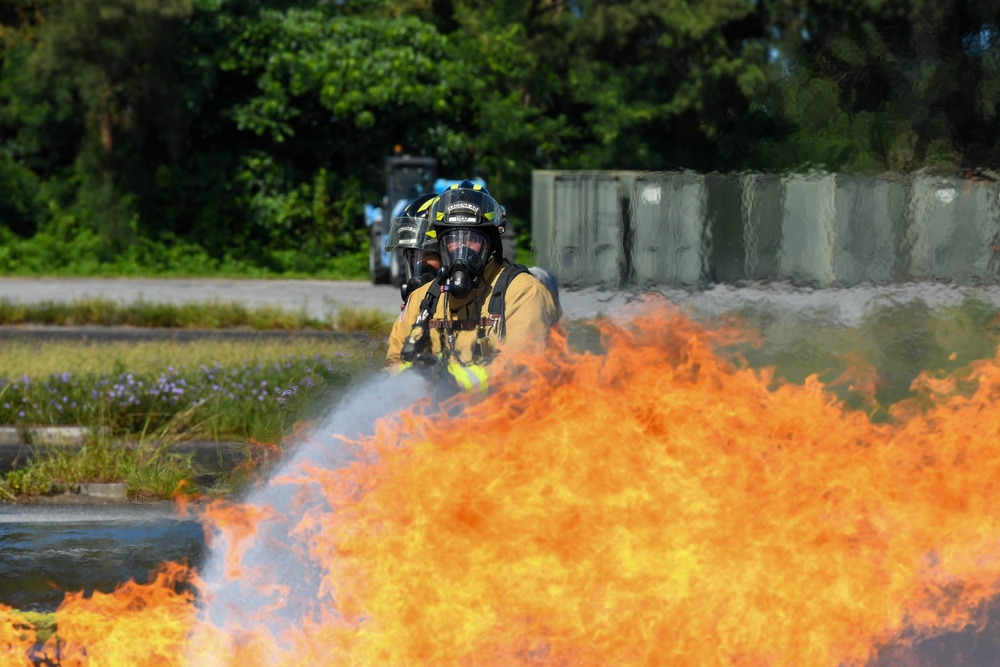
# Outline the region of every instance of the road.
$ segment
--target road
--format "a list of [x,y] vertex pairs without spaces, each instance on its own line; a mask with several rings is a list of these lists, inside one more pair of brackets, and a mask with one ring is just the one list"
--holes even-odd
[[[212,302],[239,303],[249,307],[279,307],[290,310],[304,309],[309,316],[316,318],[329,318],[341,307],[378,309],[391,315],[399,312],[400,301],[399,288],[387,285],[374,285],[366,281],[301,280],[276,279],[168,279],[146,278],[36,278],[0,277],[0,299],[16,303],[70,302],[79,299],[103,298],[127,304],[142,300],[154,302],[179,304]],[[573,318],[585,318],[607,313],[610,308],[626,299],[622,294],[590,288],[583,290],[562,292],[560,296],[565,316]]]
[[361,281],[218,279],[85,278],[32,278],[0,277],[0,298],[16,303],[68,302],[79,299],[103,298],[127,304],[142,300],[159,303],[179,304],[212,302],[239,303],[249,307],[279,307],[289,310],[303,309],[313,318],[328,318],[341,307],[370,308],[392,313],[398,312],[400,298],[398,288],[387,286],[377,286]]
[[[304,308],[309,315],[318,318],[329,317],[341,307],[370,308],[393,314],[399,313],[399,288],[387,285],[373,285],[366,281],[297,280],[279,279],[162,279],[140,278],[38,278],[0,277],[0,299],[18,303],[65,302],[87,298],[105,298],[127,304],[142,300],[171,303],[235,302],[250,307],[275,306],[291,309]],[[655,290],[668,299],[700,314],[714,314],[737,311],[748,306],[795,312],[811,309],[840,312],[843,319],[855,320],[869,304],[887,300],[898,303],[921,300],[932,306],[953,304],[971,296],[1000,307],[1000,285],[975,287],[930,281],[904,283],[884,286],[867,285],[845,288],[815,289],[774,282],[738,286],[722,284],[705,286],[699,289],[661,288]],[[624,292],[591,287],[583,289],[560,289],[560,302],[567,319],[585,319],[610,313],[633,298],[637,291]]]

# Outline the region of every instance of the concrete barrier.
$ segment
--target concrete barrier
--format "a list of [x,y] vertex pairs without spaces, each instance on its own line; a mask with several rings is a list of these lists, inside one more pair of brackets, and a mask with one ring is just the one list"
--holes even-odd
[[759,173],[701,175],[690,172],[535,171],[532,217],[536,263],[552,272],[564,286],[685,286],[699,283],[778,280],[813,286],[881,284],[919,279],[956,281],[960,283],[995,282],[1000,275],[1000,186],[993,182],[925,174],[860,176],[820,172],[782,175]]
[[653,284],[692,285],[701,281],[707,272],[705,264],[706,254],[706,185],[702,176],[692,173],[671,174],[652,173],[639,175],[634,181],[634,191],[631,197],[631,216],[632,230],[630,282],[641,286]]
[[616,172],[577,172],[566,178],[561,172],[533,172],[533,187],[540,194],[533,202],[533,236],[537,233],[535,244],[536,264],[558,276],[560,284],[568,286],[597,285],[615,289],[622,283],[624,252],[623,240],[629,234],[623,217],[623,206],[627,207],[628,194],[631,190],[631,182],[622,187],[620,174]]
[[42,427],[26,426],[22,427],[12,426],[0,426],[0,446],[41,445],[63,445],[75,447],[82,446],[88,433],[87,429],[74,426],[60,426]]
[[867,283],[882,284],[906,279],[905,262],[902,245],[907,225],[909,186],[904,178],[896,176],[882,176],[866,177],[837,174],[834,207],[834,221],[833,270],[836,281],[844,285]]
[[913,178],[907,241],[910,250],[908,272],[912,277],[967,282],[971,280],[996,278],[993,246],[996,242],[1000,220],[1000,206],[997,184],[956,178],[918,175]]
[[828,285],[835,282],[834,263],[835,182],[833,174],[791,175],[783,178],[784,194],[776,278],[799,284]]

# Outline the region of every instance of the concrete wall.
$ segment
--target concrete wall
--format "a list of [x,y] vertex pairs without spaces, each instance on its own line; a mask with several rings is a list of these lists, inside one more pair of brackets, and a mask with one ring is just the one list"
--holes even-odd
[[632,251],[629,278],[630,282],[640,285],[663,284],[696,284],[702,280],[706,272],[704,243],[705,227],[706,186],[703,178],[695,174],[678,174],[646,173],[633,180],[633,190],[630,194],[631,244]]
[[631,191],[631,182],[622,183],[622,178],[630,181],[632,173],[578,171],[574,172],[534,171],[533,176],[532,232],[536,258],[543,255],[547,260],[535,262],[552,272],[566,285],[598,285],[615,289],[622,283],[627,259],[625,243],[628,232],[621,210]]
[[918,279],[994,282],[1000,274],[1000,185],[991,182],[924,175],[884,175],[868,177],[817,172],[806,174],[698,174],[691,172],[536,171],[533,175],[532,226],[536,264],[552,271],[564,285],[609,287],[663,285],[681,286],[718,282],[777,280],[816,286],[885,283]]

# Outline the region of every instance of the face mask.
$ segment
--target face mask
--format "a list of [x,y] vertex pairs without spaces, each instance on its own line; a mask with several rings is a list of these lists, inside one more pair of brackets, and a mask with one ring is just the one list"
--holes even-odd
[[421,286],[433,280],[441,264],[439,254],[417,250],[407,250],[405,255],[408,280],[400,288],[402,298],[405,303],[408,295]]
[[450,290],[454,296],[461,298],[467,295],[472,289],[476,279],[482,274],[486,264],[486,258],[489,252],[489,243],[487,237],[481,233],[470,229],[456,229],[443,234],[442,243],[448,254],[448,263],[450,271]]
[[437,269],[427,262],[418,262],[414,267],[413,276],[411,279],[419,280],[421,285],[434,279]]

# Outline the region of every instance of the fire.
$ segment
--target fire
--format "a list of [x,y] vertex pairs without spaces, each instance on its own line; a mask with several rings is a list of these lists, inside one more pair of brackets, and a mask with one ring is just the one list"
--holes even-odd
[[[270,605],[247,627],[217,627],[199,611],[199,577],[179,566],[166,566],[150,585],[126,584],[112,595],[68,595],[57,615],[58,632],[43,649],[62,665],[656,665],[860,665],[877,658],[880,648],[983,623],[983,610],[1000,588],[1000,529],[994,512],[1000,498],[1000,355],[946,380],[921,377],[915,399],[893,407],[891,423],[873,424],[863,412],[847,410],[814,376],[801,385],[783,384],[721,352],[734,333],[704,328],[666,304],[653,302],[628,320],[600,322],[604,354],[575,351],[559,338],[547,353],[523,357],[526,369],[485,400],[450,406],[447,417],[418,406],[379,423],[374,436],[357,443],[358,461],[336,470],[305,466],[275,483],[300,485],[300,493],[315,496],[288,520],[286,534],[322,573],[307,615],[298,624],[276,623]],[[212,507],[210,524],[228,536],[227,577],[247,576],[239,564],[256,522],[277,518],[267,507]],[[39,653],[33,637],[0,608],[0,649],[14,661]]]

